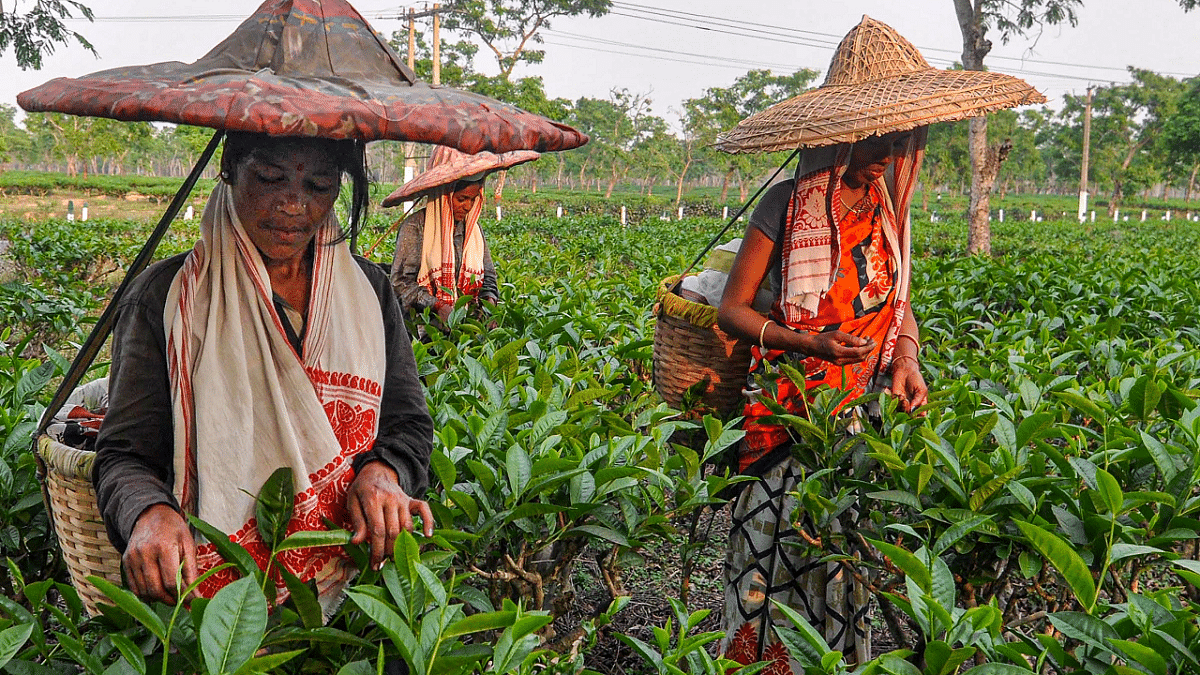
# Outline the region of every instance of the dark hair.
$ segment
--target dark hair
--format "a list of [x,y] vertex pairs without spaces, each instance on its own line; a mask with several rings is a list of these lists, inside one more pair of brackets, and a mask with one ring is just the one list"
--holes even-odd
[[455,182],[452,187],[451,192],[456,192],[471,185],[479,185],[482,191],[485,179],[483,176],[474,180],[461,179]]
[[257,149],[274,150],[282,146],[295,143],[314,143],[325,147],[326,151],[334,160],[340,171],[350,176],[352,185],[350,218],[339,241],[349,238],[355,238],[360,227],[365,219],[369,203],[369,182],[364,141],[356,139],[338,140],[308,137],[272,136],[268,134],[252,132],[231,131],[226,133],[221,160],[221,167],[223,174],[227,172],[231,176],[235,167],[252,152]]

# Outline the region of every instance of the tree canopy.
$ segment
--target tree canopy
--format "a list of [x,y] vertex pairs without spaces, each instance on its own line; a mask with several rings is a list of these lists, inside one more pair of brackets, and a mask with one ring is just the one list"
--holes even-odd
[[34,0],[33,8],[23,14],[4,10],[3,0],[0,0],[0,55],[12,46],[18,66],[23,70],[41,68],[43,56],[53,53],[57,44],[69,42],[73,40],[95,55],[97,51],[84,36],[66,27],[63,19],[72,18],[76,10],[90,22],[94,19],[90,9],[76,0]]

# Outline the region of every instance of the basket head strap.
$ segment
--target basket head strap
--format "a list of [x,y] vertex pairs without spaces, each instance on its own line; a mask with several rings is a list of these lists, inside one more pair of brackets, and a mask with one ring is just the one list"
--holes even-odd
[[685,277],[724,236],[728,231],[756,201],[759,197],[775,180],[778,176],[801,152],[801,148],[796,148],[785,161],[759,189],[740,208],[731,218],[725,226],[703,249],[686,269],[680,274],[678,279],[669,290],[670,293],[677,293],[680,285]]

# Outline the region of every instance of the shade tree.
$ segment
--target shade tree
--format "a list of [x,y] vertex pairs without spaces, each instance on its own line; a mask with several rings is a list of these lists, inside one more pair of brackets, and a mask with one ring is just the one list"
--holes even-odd
[[1165,121],[1161,137],[1161,147],[1166,155],[1166,160],[1171,166],[1179,168],[1181,174],[1186,176],[1186,200],[1190,202],[1195,192],[1198,172],[1200,174],[1200,76],[1185,82],[1186,87],[1180,96],[1174,113]]
[[498,64],[500,77],[506,80],[511,79],[515,67],[522,63],[534,64],[543,62],[544,51],[535,48],[542,42],[540,31],[550,28],[551,20],[557,17],[586,15],[596,17],[606,14],[611,6],[611,0],[456,0],[445,4],[443,26],[446,30],[472,36],[480,41],[494,56]]
[[734,154],[717,153],[710,148],[719,133],[731,129],[741,120],[809,89],[819,73],[815,70],[804,68],[789,74],[777,75],[768,70],[751,70],[735,79],[729,87],[712,87],[705,89],[702,96],[686,100],[683,104],[684,125],[697,138],[699,162],[710,164],[721,173],[721,186],[720,201],[726,201],[730,182],[738,184],[741,202],[746,199],[752,182],[756,181],[784,160],[786,153],[751,154]]
[[57,45],[74,42],[95,55],[97,51],[84,36],[66,27],[64,19],[74,18],[76,12],[89,21],[93,20],[92,11],[85,5],[74,0],[33,0],[33,7],[21,13],[17,13],[15,6],[10,4],[11,9],[5,10],[4,1],[0,0],[0,55],[12,46],[18,67],[24,70],[41,68],[43,56],[52,54]]

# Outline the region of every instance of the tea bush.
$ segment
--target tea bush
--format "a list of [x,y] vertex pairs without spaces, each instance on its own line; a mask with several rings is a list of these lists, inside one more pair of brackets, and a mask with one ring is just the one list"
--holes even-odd
[[[1200,274],[1185,253],[1200,248],[1196,226],[1179,222],[1135,224],[993,223],[995,258],[964,258],[965,224],[953,219],[930,223],[921,215],[914,229],[913,304],[922,328],[923,368],[933,394],[921,417],[900,413],[885,399],[883,425],[839,446],[836,420],[791,420],[813,470],[799,492],[813,522],[812,539],[837,545],[835,520],[848,518],[847,504],[860,504],[844,562],[867,577],[901,649],[858,667],[863,673],[1180,672],[1200,669],[1195,589],[1200,583],[1196,482],[1200,475],[1200,353],[1197,333]],[[304,622],[300,609],[272,614],[257,638],[297,655],[269,666],[281,672],[362,672],[398,655],[423,669],[403,631],[415,631],[430,611],[504,614],[495,631],[522,625],[506,643],[512,669],[583,669],[585,661],[537,650],[549,647],[582,658],[628,590],[623,573],[649,542],[670,540],[687,556],[689,518],[712,502],[727,480],[703,470],[702,461],[740,438],[734,421],[688,419],[662,404],[649,384],[654,288],[663,277],[681,271],[723,223],[703,218],[664,222],[650,217],[623,227],[612,214],[564,217],[521,216],[483,223],[500,273],[501,302],[490,314],[459,307],[448,333],[414,345],[437,430],[433,462],[438,538],[418,557],[446,586],[405,601],[384,576],[364,574],[329,638]],[[4,613],[22,663],[75,663],[91,672],[138,661],[126,638],[155,670],[178,658],[197,671],[210,666],[194,645],[196,607],[169,642],[153,635],[154,611],[137,609],[82,623],[51,555],[25,439],[54,365],[41,369],[19,337],[36,334],[55,350],[78,338],[79,315],[94,316],[115,285],[115,275],[97,274],[98,260],[129,261],[150,225],[128,222],[9,224],[0,230],[22,247],[21,295],[0,296],[5,351],[27,384],[4,389],[5,465],[14,480],[0,482],[11,524],[19,534]],[[690,635],[698,619],[681,604],[652,644],[629,636],[630,645],[655,672],[716,672],[703,652],[713,635]],[[561,636],[546,628],[573,599],[569,571],[581,556],[595,556],[613,603]],[[843,672],[847,666],[799,621],[787,638],[794,657],[810,672]],[[161,254],[187,250],[195,230],[172,233]],[[385,232],[394,214],[375,212],[362,242]],[[671,442],[677,429],[699,430],[702,448]],[[48,631],[64,637],[37,642]],[[165,642],[177,647],[165,661]]]

